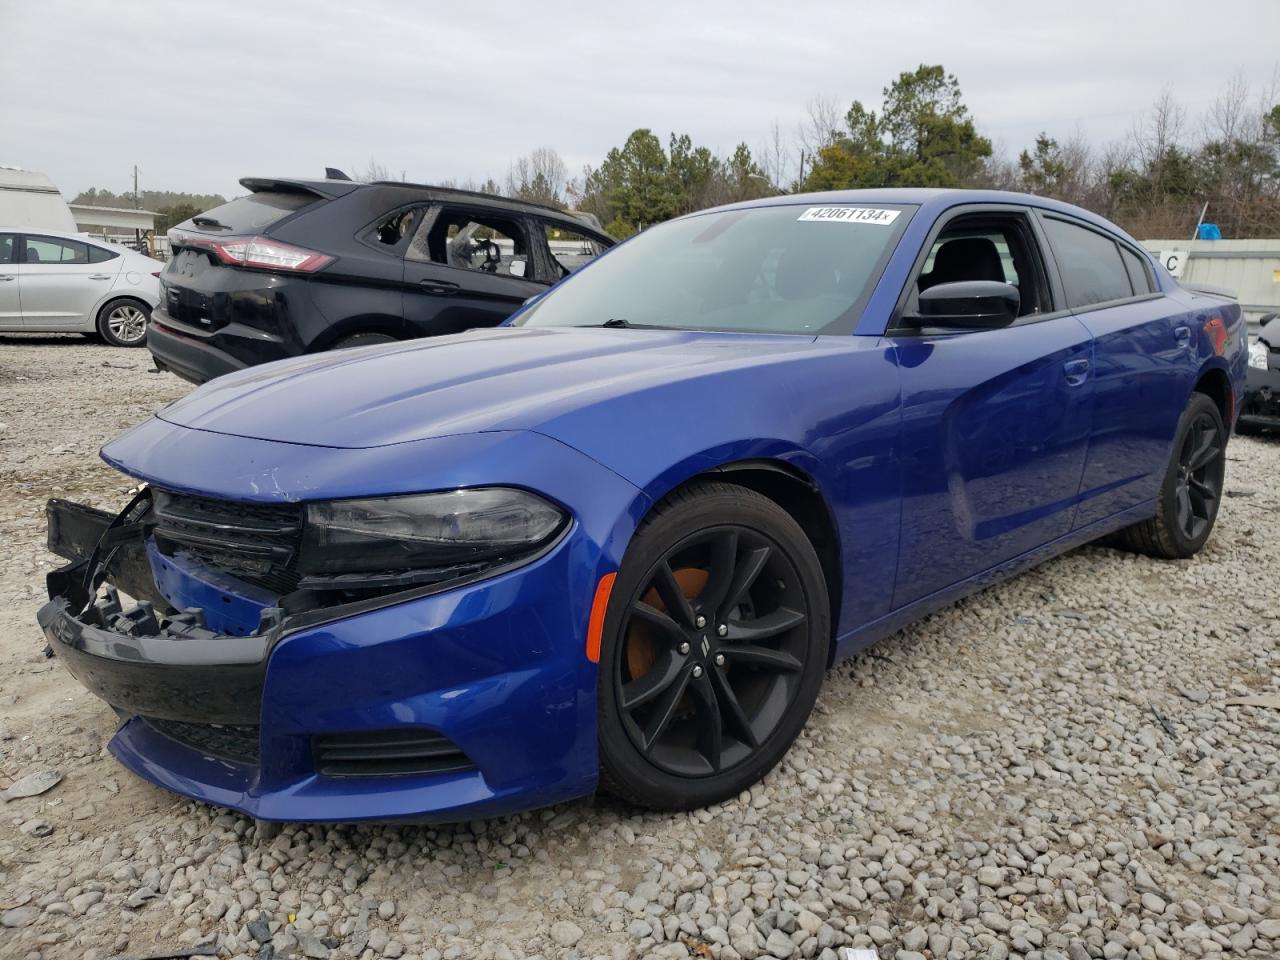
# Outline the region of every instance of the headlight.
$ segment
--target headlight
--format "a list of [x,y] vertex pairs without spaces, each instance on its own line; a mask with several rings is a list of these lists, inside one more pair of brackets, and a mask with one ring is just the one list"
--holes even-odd
[[1249,366],[1253,368],[1264,370],[1268,370],[1268,346],[1264,342],[1255,339],[1249,346]]
[[493,487],[372,499],[334,501],[308,504],[298,567],[300,573],[314,575],[374,573],[492,564],[528,553],[549,541],[562,529],[567,516],[557,507],[531,493],[516,489]]

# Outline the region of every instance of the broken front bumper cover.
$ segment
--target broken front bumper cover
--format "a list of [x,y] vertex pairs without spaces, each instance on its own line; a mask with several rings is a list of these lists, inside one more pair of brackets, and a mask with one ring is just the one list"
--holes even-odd
[[[267,820],[306,821],[404,820],[434,822],[501,815],[581,796],[595,786],[594,673],[584,668],[580,635],[586,616],[564,589],[581,560],[581,529],[574,526],[544,554],[515,570],[475,582],[413,590],[381,598],[316,609],[305,597],[285,596],[261,611],[259,629],[247,637],[211,631],[197,610],[176,611],[160,592],[150,566],[150,495],[145,491],[118,516],[60,501],[49,502],[49,548],[71,562],[48,575],[49,599],[37,616],[52,650],[87,688],[112,706],[124,721],[110,742],[111,753],[132,772],[165,789]],[[321,750],[356,746],[388,735],[436,738],[464,761],[396,775],[356,775],[327,773]],[[381,759],[405,744],[383,740]],[[125,594],[138,602],[122,610]]]
[[[123,714],[174,720],[198,719],[205,723],[256,724],[260,714],[262,685],[267,655],[277,632],[270,628],[280,620],[280,611],[263,612],[265,631],[253,636],[229,636],[205,629],[201,611],[174,612],[156,589],[145,550],[149,497],[144,490],[118,517],[81,505],[53,499],[47,504],[49,550],[72,562],[47,576],[50,600],[37,612],[37,620],[53,651],[82,685]],[[138,600],[136,606],[123,610],[117,587]],[[104,581],[109,581],[104,597],[97,596]]]

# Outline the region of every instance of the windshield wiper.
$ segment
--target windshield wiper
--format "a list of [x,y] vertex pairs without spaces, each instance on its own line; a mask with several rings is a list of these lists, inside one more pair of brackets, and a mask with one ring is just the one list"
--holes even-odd
[[192,218],[192,222],[199,226],[215,229],[219,229],[228,230],[232,228],[220,222],[214,218],[202,216],[197,216]]
[[627,328],[633,326],[626,318],[612,318],[612,317],[600,325],[604,327]]

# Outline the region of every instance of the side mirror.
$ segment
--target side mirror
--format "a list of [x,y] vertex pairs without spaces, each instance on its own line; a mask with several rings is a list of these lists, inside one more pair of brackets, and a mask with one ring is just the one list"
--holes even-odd
[[1008,283],[989,281],[961,281],[938,284],[919,293],[917,312],[905,319],[917,326],[930,326],[966,329],[989,329],[1007,326],[1017,318],[1020,306],[1020,295],[1017,288]]
[[522,259],[511,259],[508,264],[509,275],[522,278],[526,275],[527,267],[527,262]]

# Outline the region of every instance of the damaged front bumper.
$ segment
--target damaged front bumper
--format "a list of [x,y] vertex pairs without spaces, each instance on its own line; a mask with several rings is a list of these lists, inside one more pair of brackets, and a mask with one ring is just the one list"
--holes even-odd
[[[131,771],[167,789],[268,821],[451,820],[497,815],[565,800],[595,788],[593,672],[583,669],[580,612],[565,596],[583,549],[576,527],[531,563],[481,581],[320,608],[294,596],[278,597],[275,607],[258,600],[258,628],[242,635],[209,628],[226,620],[221,611],[256,599],[170,559],[160,564],[150,534],[151,496],[146,489],[117,516],[55,499],[48,506],[50,549],[71,562],[48,575],[49,600],[36,615],[52,651],[85,687],[112,706],[123,720],[110,749]],[[201,596],[208,607],[175,608],[171,600]]]

